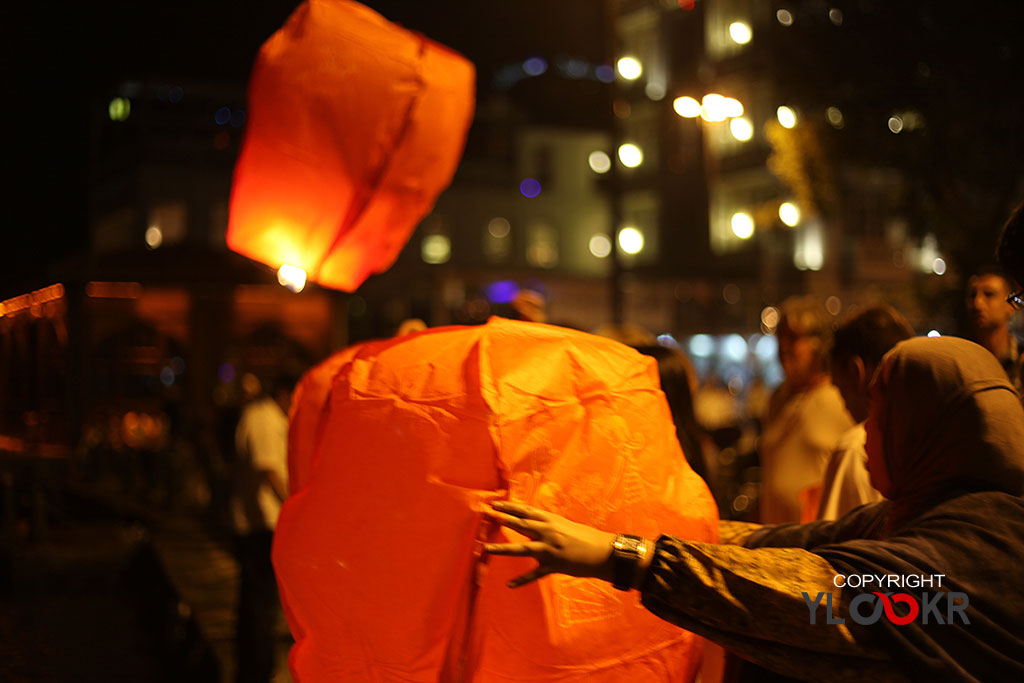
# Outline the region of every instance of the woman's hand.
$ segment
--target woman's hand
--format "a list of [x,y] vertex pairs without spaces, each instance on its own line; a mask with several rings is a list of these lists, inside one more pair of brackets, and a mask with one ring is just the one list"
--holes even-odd
[[521,586],[552,573],[564,573],[572,576],[597,578],[612,581],[611,553],[615,534],[600,531],[528,505],[511,501],[496,501],[491,505],[495,510],[485,512],[504,526],[525,535],[531,541],[523,543],[484,544],[484,550],[491,555],[522,556],[535,558],[540,564],[533,570],[511,580],[508,585],[513,588]]

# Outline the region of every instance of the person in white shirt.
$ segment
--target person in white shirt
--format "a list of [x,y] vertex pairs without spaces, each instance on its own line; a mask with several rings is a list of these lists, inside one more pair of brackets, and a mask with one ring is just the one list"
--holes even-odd
[[772,394],[760,441],[761,480],[759,522],[763,524],[801,523],[803,511],[811,506],[817,507],[821,479],[830,456],[840,438],[853,424],[839,393],[830,381],[825,366],[825,359],[830,342],[832,318],[820,302],[811,297],[792,297],[782,302],[777,333],[779,357],[786,379]]
[[870,401],[870,384],[883,356],[899,342],[914,336],[914,331],[899,312],[890,306],[879,305],[860,310],[840,324],[834,334],[830,354],[832,382],[838,389],[849,412],[858,423],[842,437],[826,468],[822,484],[821,500],[811,519],[832,520],[839,518],[860,505],[881,500],[882,496],[870,483],[867,462],[864,422],[867,418]]
[[269,681],[274,671],[275,629],[279,608],[276,581],[271,560],[272,539],[282,503],[287,496],[287,451],[288,417],[294,378],[281,376],[272,382],[266,395],[253,401],[243,409],[236,431],[236,457],[232,511],[240,573],[236,643],[238,681]]

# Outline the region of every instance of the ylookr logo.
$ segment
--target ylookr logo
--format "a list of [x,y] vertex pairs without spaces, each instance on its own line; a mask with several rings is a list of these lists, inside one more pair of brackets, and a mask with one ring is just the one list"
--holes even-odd
[[[919,619],[922,624],[951,624],[957,616],[963,624],[971,624],[966,612],[970,600],[966,593],[950,591],[934,592],[922,592],[918,594],[885,592],[878,590],[859,594],[851,600],[848,606],[849,617],[859,625],[871,625],[876,623],[884,616],[891,623],[897,625],[907,625]],[[834,580],[836,587],[905,587],[935,586],[941,588],[941,580],[945,575],[916,575],[904,577],[888,575],[837,575]],[[816,624],[818,607],[825,601],[826,625],[845,624],[845,619],[834,615],[831,593],[819,592],[813,600],[809,593],[802,592],[803,598],[810,611],[810,624]]]

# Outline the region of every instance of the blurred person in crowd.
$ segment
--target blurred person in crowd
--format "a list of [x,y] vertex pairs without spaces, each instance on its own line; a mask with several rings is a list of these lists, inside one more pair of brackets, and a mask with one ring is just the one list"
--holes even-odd
[[402,322],[398,327],[394,336],[397,338],[403,337],[407,335],[416,333],[428,329],[426,324],[422,319],[416,318],[409,318],[402,321]]
[[899,342],[914,336],[913,330],[900,313],[890,306],[879,305],[860,310],[841,323],[834,333],[830,356],[830,367],[832,382],[838,389],[849,413],[858,423],[842,436],[826,468],[818,508],[804,511],[805,521],[838,519],[860,505],[881,500],[882,496],[871,484],[867,464],[865,421],[868,417],[871,381],[884,355]]
[[1012,283],[1007,275],[997,267],[987,267],[980,270],[968,280],[966,303],[971,329],[971,339],[990,351],[1000,362],[1011,381],[1020,392],[1022,385],[1022,360],[1016,336],[1011,332],[1009,324],[1015,309],[1007,300],[1013,291]]
[[547,304],[543,294],[535,290],[524,288],[519,291],[511,303],[512,314],[510,318],[531,322],[546,323],[548,319],[547,314]]
[[716,491],[713,474],[714,460],[710,438],[695,418],[693,398],[697,385],[695,369],[687,356],[679,350],[657,345],[634,346],[640,353],[654,358],[657,362],[661,388],[666,397],[676,429],[676,435],[685,456],[692,469],[705,480],[712,492]]
[[998,363],[981,347],[964,339],[918,337],[900,343],[884,357],[873,384],[866,430],[871,481],[889,500],[862,506],[838,520],[768,526],[720,520],[718,545],[661,535],[657,540],[591,528],[518,501],[495,501],[490,517],[527,538],[484,543],[483,549],[491,555],[535,558],[539,564],[508,583],[513,589],[553,573],[608,581],[621,590],[639,590],[640,603],[655,615],[721,645],[762,669],[755,673],[745,669],[740,680],[784,680],[877,681],[1024,680],[1024,584],[1014,571],[1024,560],[1024,410]]
[[803,509],[817,509],[821,481],[827,464],[840,439],[854,424],[837,389],[830,381],[825,366],[826,354],[831,341],[831,317],[820,302],[811,297],[792,297],[782,302],[777,330],[779,358],[786,379],[772,394],[765,420],[760,446],[761,467],[760,522],[764,524],[800,523]]
[[296,378],[290,375],[280,375],[271,382],[267,393],[243,407],[236,431],[236,456],[232,506],[237,556],[240,570],[236,644],[238,681],[265,683],[270,680],[274,670],[276,624],[280,608],[271,557],[272,539],[282,503],[288,495],[287,464],[288,411]]

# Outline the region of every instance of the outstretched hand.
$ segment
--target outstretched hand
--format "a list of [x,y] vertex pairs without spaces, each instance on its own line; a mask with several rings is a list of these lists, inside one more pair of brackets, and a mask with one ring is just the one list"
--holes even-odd
[[513,588],[521,586],[552,573],[562,573],[579,577],[590,577],[612,581],[611,553],[615,534],[601,531],[585,525],[573,522],[555,514],[521,503],[510,501],[495,501],[486,513],[502,525],[520,533],[531,540],[525,543],[484,543],[484,550],[492,555],[532,557],[540,563],[536,568],[511,580],[508,585]]

